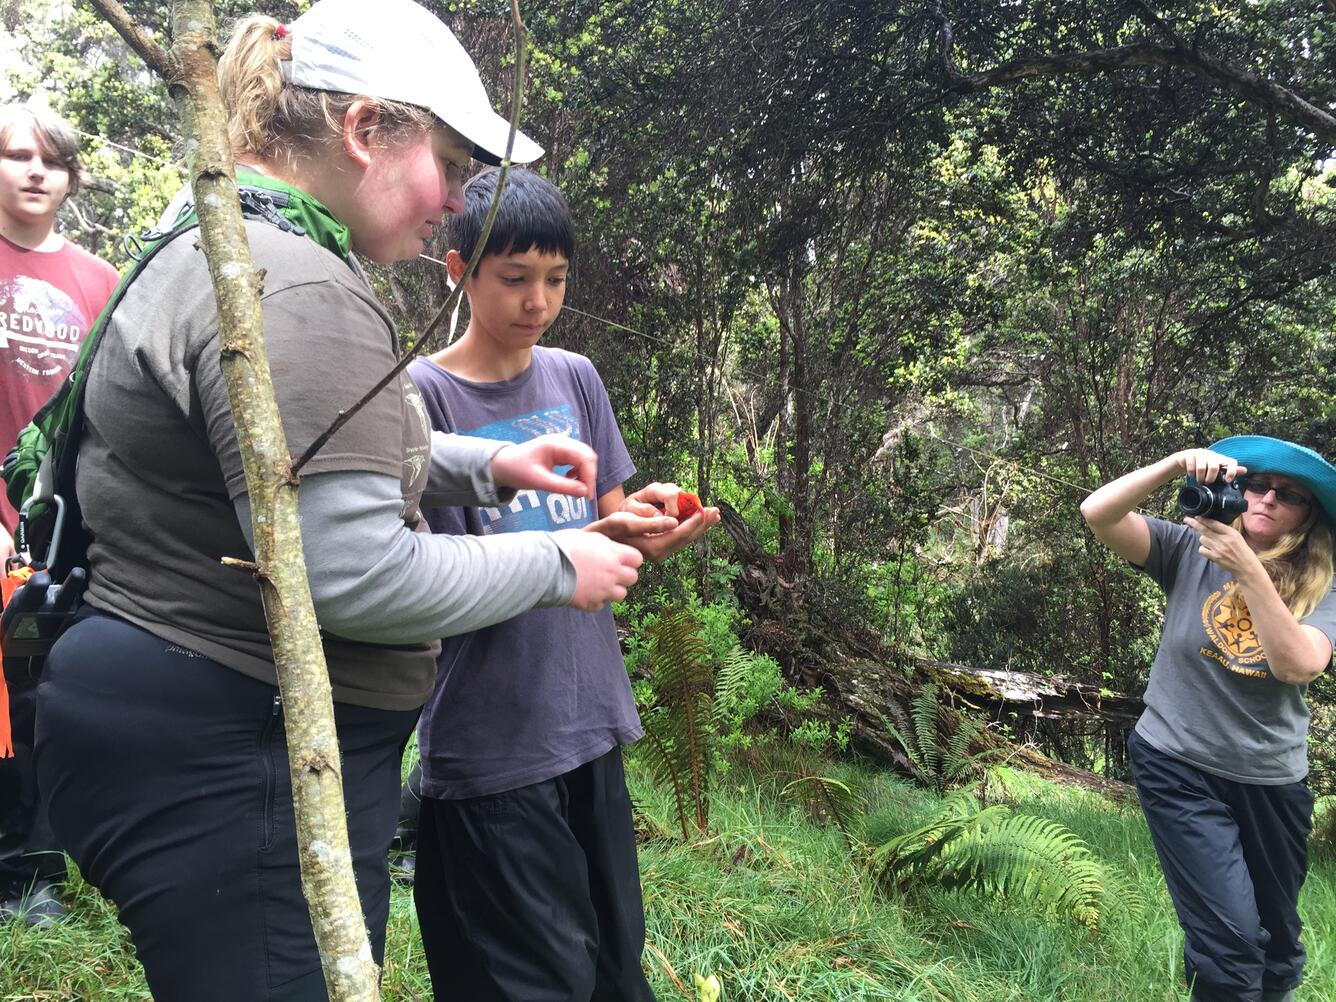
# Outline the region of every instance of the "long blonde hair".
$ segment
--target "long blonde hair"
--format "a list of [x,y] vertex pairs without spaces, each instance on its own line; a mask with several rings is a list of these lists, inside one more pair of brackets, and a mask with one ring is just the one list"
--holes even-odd
[[[229,136],[234,154],[287,159],[318,153],[341,136],[344,115],[353,102],[366,96],[315,90],[286,83],[280,64],[293,58],[291,34],[278,35],[280,23],[270,16],[250,15],[237,23],[218,67],[221,94],[228,113]],[[371,99],[380,111],[379,138],[387,144],[431,128],[436,118],[428,111],[415,105],[381,99]]]
[[[1279,595],[1296,619],[1301,620],[1310,615],[1331,590],[1333,579],[1333,533],[1325,513],[1315,496],[1310,502],[1308,516],[1298,527],[1281,537],[1273,547],[1258,555]],[[1242,516],[1233,525],[1242,532]]]

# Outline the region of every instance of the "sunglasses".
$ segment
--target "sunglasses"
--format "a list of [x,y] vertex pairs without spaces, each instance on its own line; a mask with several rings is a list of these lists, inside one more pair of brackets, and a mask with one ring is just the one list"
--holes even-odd
[[1279,487],[1266,480],[1249,478],[1243,485],[1243,493],[1262,497],[1274,490],[1277,502],[1288,507],[1307,507],[1311,505],[1311,498],[1297,490],[1285,487]]

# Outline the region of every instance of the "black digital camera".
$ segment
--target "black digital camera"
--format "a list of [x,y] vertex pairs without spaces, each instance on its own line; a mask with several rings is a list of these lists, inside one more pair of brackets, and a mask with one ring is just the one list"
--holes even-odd
[[[1248,504],[1243,495],[1239,481],[1226,482],[1222,476],[1212,483],[1195,482],[1190,479],[1180,491],[1178,497],[1178,507],[1187,516],[1210,519],[1227,524],[1248,510]],[[1221,466],[1222,474],[1227,467]]]

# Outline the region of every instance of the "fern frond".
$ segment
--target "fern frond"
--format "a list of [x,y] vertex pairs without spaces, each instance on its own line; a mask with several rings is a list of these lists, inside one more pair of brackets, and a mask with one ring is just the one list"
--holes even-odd
[[679,611],[662,615],[647,631],[646,672],[656,695],[656,708],[645,731],[653,729],[659,767],[654,776],[661,782],[671,782],[679,802],[684,837],[688,837],[686,816],[688,805],[694,814],[697,827],[703,831],[708,823],[707,778],[711,751],[716,732],[712,699],[714,675],[707,645],[700,635],[700,623],[687,611]]
[[952,797],[943,802],[942,810],[932,823],[884,844],[872,857],[879,877],[903,889],[917,882],[931,882],[947,889],[971,889],[1029,901],[1043,912],[1069,916],[1096,934],[1112,890],[1123,885],[1114,870],[1095,857],[1085,842],[1063,825],[1039,817],[1013,814],[1007,805],[996,805],[970,813],[971,797]]
[[930,682],[912,699],[910,709],[914,735],[919,751],[918,761],[924,770],[935,777],[940,775],[941,754],[938,742],[938,716],[939,712],[938,689],[936,682]]
[[948,798],[937,818],[930,823],[887,842],[873,853],[871,864],[875,876],[885,884],[893,884],[902,890],[907,889],[915,879],[932,871],[939,856],[950,848],[954,842],[967,836],[970,831],[1008,813],[1010,808],[1005,805],[996,805],[980,811],[976,800],[972,811],[969,805],[971,797],[967,796]]
[[660,785],[669,785],[673,792],[676,810],[684,840],[689,838],[686,797],[680,779],[682,774],[681,763],[677,761],[668,739],[661,732],[664,713],[660,712],[642,717],[644,736],[643,742],[640,746],[640,755],[650,771],[652,779]]
[[736,644],[725,656],[714,677],[714,701],[717,727],[721,730],[729,725],[728,715],[742,699],[748,677],[756,662],[756,655]]
[[826,817],[847,837],[850,833],[854,822],[863,810],[863,797],[843,782],[831,777],[814,775],[801,777],[787,784],[780,792],[781,797],[802,807],[808,816],[813,818]]
[[961,782],[976,775],[982,770],[984,762],[996,754],[996,750],[990,749],[971,754],[970,748],[987,728],[987,723],[980,717],[961,713],[956,731],[949,739],[944,750],[942,774],[945,785]]

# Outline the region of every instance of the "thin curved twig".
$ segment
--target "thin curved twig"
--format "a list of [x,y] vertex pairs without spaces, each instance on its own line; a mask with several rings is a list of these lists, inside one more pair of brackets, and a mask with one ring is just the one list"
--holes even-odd
[[418,348],[427,341],[458,303],[468,279],[475,271],[487,244],[505,186],[511,160],[524,94],[527,54],[526,29],[521,17],[517,0],[510,0],[515,37],[516,61],[512,105],[506,149],[500,167],[495,191],[477,243],[462,275],[452,292],[423,331],[406,350],[398,363],[352,406],[340,412],[328,428],[318,436],[292,464],[291,472],[294,477],[347,422],[390,384],[418,354]]

